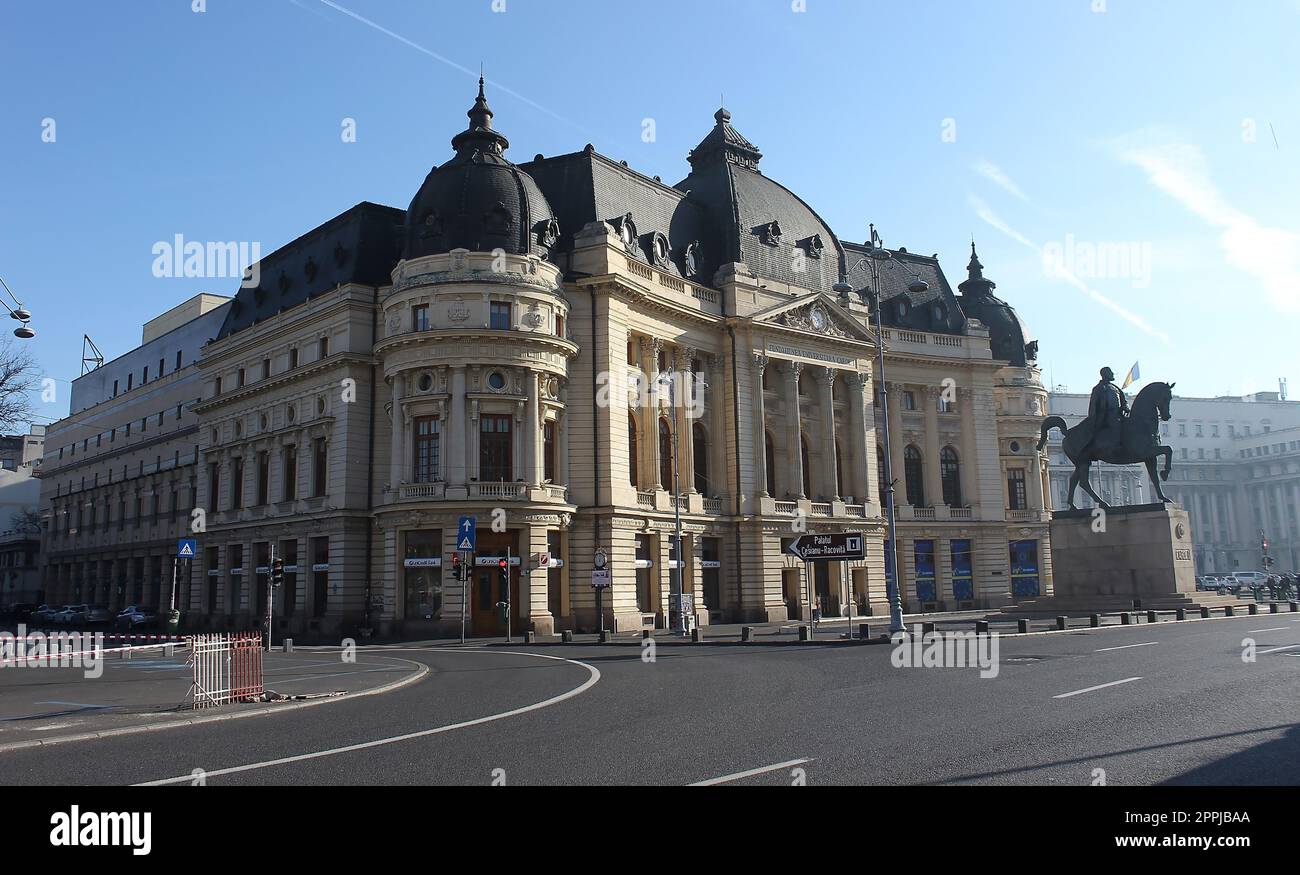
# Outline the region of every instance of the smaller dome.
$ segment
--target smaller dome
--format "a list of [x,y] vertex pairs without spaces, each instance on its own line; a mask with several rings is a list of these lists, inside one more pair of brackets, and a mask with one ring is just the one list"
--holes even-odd
[[484,80],[480,77],[478,97],[468,114],[471,126],[451,140],[456,155],[444,165],[432,169],[408,209],[404,258],[414,258],[462,249],[488,253],[500,249],[510,254],[548,257],[560,231],[550,206],[532,177],[503,156],[510,142],[492,126],[493,115],[484,94]]
[[1013,307],[992,294],[997,284],[983,276],[983,266],[978,259],[974,242],[971,243],[971,259],[968,265],[968,279],[959,286],[961,307],[968,317],[977,319],[989,329],[992,356],[996,359],[1007,361],[1016,366],[1024,367],[1032,363],[1037,357],[1037,344]]

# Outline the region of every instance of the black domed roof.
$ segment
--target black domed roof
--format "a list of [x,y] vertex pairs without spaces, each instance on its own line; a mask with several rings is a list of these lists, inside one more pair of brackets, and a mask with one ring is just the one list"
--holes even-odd
[[512,254],[532,254],[547,258],[559,232],[549,204],[532,177],[503,156],[510,142],[491,126],[493,115],[484,95],[484,79],[480,78],[478,96],[468,115],[472,124],[451,141],[457,154],[444,165],[432,169],[408,209],[404,258],[414,258],[462,249],[488,253],[500,249]]
[[989,329],[992,355],[995,359],[1007,361],[1014,365],[1024,367],[1036,358],[1036,349],[1029,332],[1020,319],[1014,308],[991,293],[997,284],[983,276],[983,267],[978,258],[973,241],[971,247],[971,259],[968,265],[968,279],[958,286],[961,293],[960,304],[967,316],[978,320]]
[[807,203],[759,170],[762,152],[733,127],[731,113],[723,107],[715,115],[715,126],[689,156],[692,173],[674,187],[688,192],[692,201],[703,205],[722,228],[724,237],[720,262],[744,262],[755,275],[817,291],[830,292],[843,275],[843,252],[838,238]]

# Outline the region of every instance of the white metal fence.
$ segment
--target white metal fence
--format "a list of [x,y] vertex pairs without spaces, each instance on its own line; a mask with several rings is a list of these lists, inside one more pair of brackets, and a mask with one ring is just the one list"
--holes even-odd
[[257,633],[195,635],[190,638],[191,649],[188,661],[192,669],[191,699],[194,710],[239,702],[255,701],[262,698],[264,691],[262,655],[263,637]]

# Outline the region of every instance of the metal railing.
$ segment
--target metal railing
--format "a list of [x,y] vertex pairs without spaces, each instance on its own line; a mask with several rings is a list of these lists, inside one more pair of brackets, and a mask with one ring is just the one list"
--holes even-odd
[[190,639],[191,650],[187,661],[192,671],[191,697],[194,710],[234,703],[260,700],[264,693],[263,658],[263,636],[259,633],[194,635]]

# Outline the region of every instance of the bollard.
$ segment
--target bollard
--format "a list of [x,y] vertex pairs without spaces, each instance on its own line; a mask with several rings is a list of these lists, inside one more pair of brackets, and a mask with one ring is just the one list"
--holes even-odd
[[526,631],[524,637],[524,643],[528,645],[534,644],[535,640],[535,632],[531,631]]
[[1258,614],[1258,603],[1253,602],[1249,604],[1248,609],[1249,615],[1253,616]]
[[1133,616],[1130,612],[1125,612],[1121,614],[1121,625],[1132,625]]
[[1059,631],[1063,631],[1067,629],[1068,625],[1068,618],[1065,616],[1058,616],[1056,619],[1056,629]]
[[1133,609],[1136,611],[1141,610],[1142,604],[1140,599],[1135,599],[1133,602]]
[[1090,617],[1090,628],[1100,628],[1101,624],[1101,614],[1092,614]]
[[1029,632],[1029,621],[1026,619],[1021,619],[1017,621],[1017,631],[1021,634],[1025,634]]
[[810,640],[809,631],[809,627],[806,625],[800,625],[798,631],[799,641],[806,642]]
[[642,632],[642,636],[641,636],[643,640],[647,640],[652,637],[651,630],[647,629],[643,629]]
[[1290,612],[1300,612],[1300,602],[1294,601],[1289,602]]
[[863,623],[859,625],[859,636],[862,641],[866,641],[870,639],[870,628],[869,624]]
[[934,622],[925,622],[921,623],[923,635],[934,633],[936,630],[936,626]]
[[611,633],[607,630],[605,631],[601,631],[598,636],[598,643],[602,644],[606,644],[610,642],[611,638]]
[[1206,606],[1202,606],[1200,609],[1200,615],[1202,619],[1210,619],[1210,608]]
[[294,653],[294,640],[291,638],[285,638],[282,642],[282,652],[287,653]]
[[741,630],[741,639],[742,643],[747,643],[752,641],[753,635],[753,628],[749,626],[743,626]]
[[691,639],[693,643],[699,643],[703,641],[703,636],[702,629],[698,626],[693,626],[691,634]]
[[175,645],[170,643],[165,646],[164,651],[164,657],[174,657],[175,653]]
[[573,631],[569,630],[563,630],[561,636],[563,643],[573,643],[574,637]]
[[1276,602],[1272,602],[1270,605],[1270,614],[1275,614],[1280,613],[1280,605]]
[[976,635],[989,635],[989,622],[986,620],[976,621]]
[[1177,621],[1184,621],[1187,619],[1186,610],[1184,607],[1179,607],[1176,612],[1176,617]]
[[1225,608],[1225,617],[1231,617],[1235,616],[1235,606],[1231,605],[1227,605]]
[[1157,623],[1159,622],[1158,613],[1154,610],[1149,610],[1147,613],[1147,622],[1151,624]]

